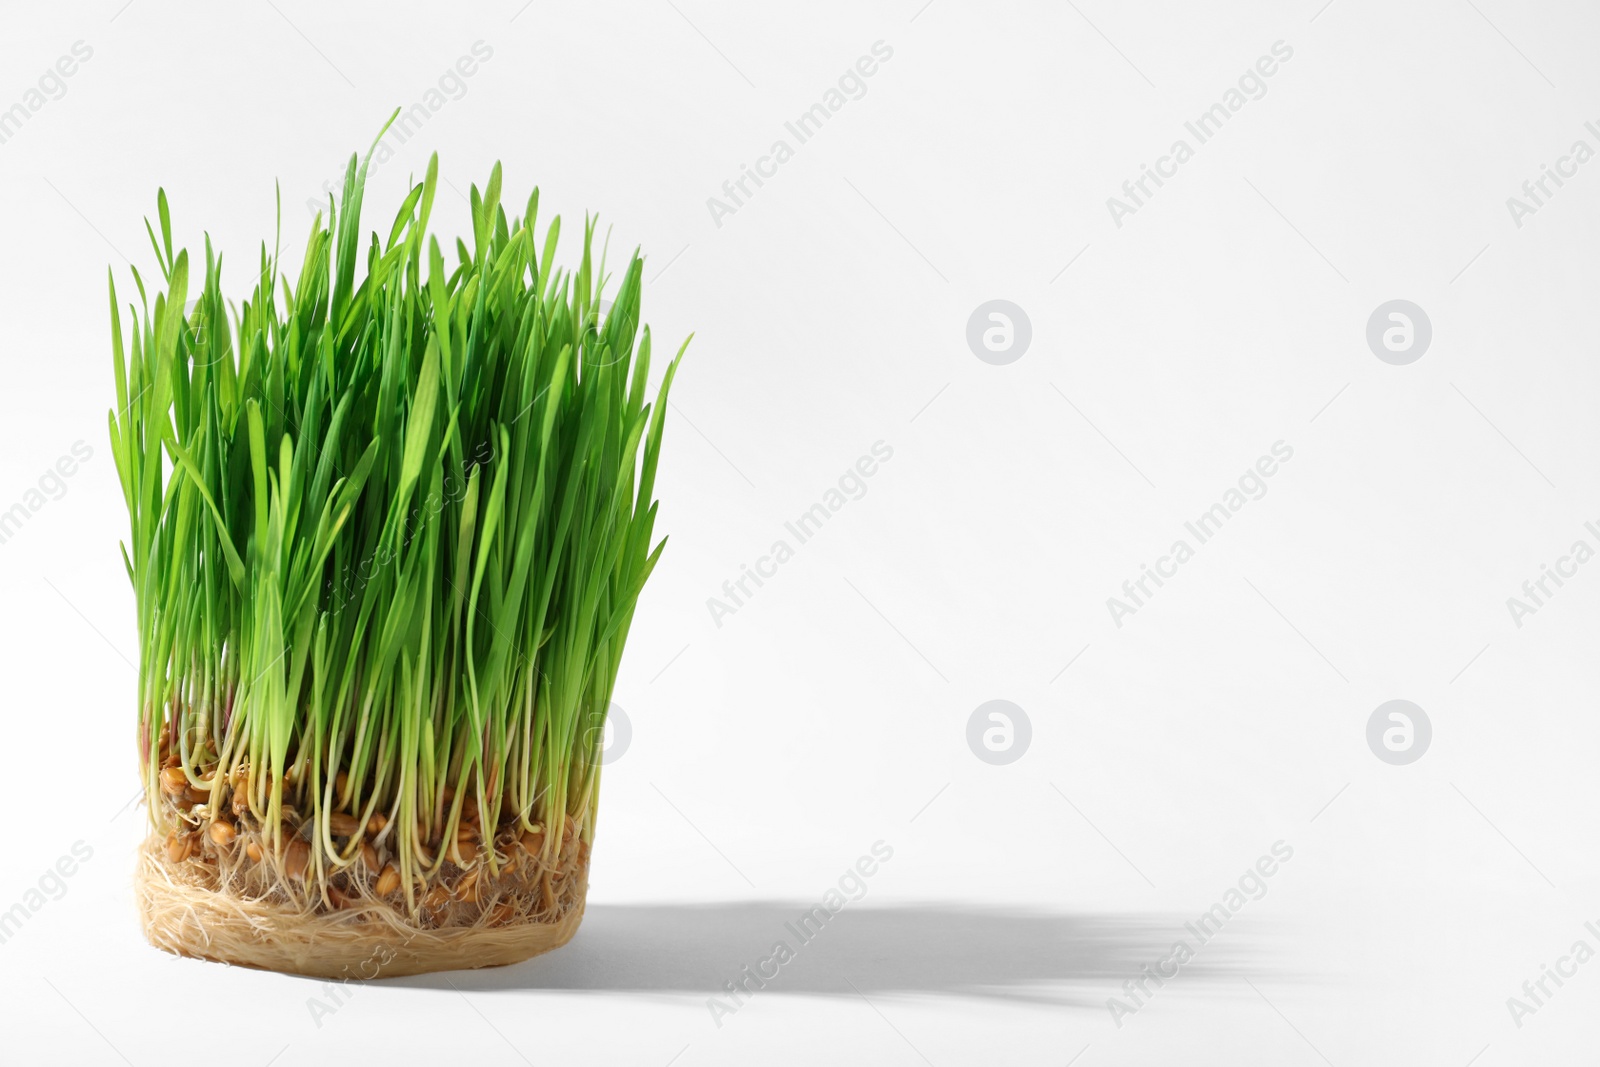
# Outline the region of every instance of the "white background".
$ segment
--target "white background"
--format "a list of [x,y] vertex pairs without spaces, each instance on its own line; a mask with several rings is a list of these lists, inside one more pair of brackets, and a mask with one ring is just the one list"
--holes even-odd
[[[1595,331],[1600,162],[1589,162],[1518,228],[1505,203],[1600,119],[1596,9],[1573,1],[1003,2],[317,4],[296,0],[215,5],[102,0],[11,9],[0,34],[0,109],[15,104],[79,40],[94,54],[0,149],[0,511],[20,501],[80,439],[95,455],[0,551],[0,642],[7,670],[3,911],[81,840],[94,854],[0,951],[1,1060],[20,1063],[355,1062],[1068,1064],[1569,1064],[1593,1057],[1600,962],[1590,962],[1517,1027],[1506,1004],[1600,920],[1595,784],[1599,562],[1590,562],[1518,628],[1505,602],[1600,520]],[[696,332],[675,391],[659,490],[669,549],[642,601],[616,696],[633,724],[632,746],[608,769],[587,920],[569,948],[512,969],[365,985],[334,1003],[315,982],[171,958],[143,943],[131,902],[135,618],[115,544],[127,526],[104,429],[112,398],[105,268],[131,300],[128,265],[157,274],[142,222],[166,187],[179,240],[197,255],[208,231],[238,298],[282,197],[287,261],[297,266],[314,199],[397,105],[417,103],[478,40],[494,53],[371,180],[366,225],[385,231],[411,177],[441,154],[437,226],[462,231],[468,187],[503,160],[508,206],[540,184],[543,216],[601,211],[615,251],[647,250],[646,312],[662,349]],[[705,1003],[879,839],[895,850],[858,901],[720,1028]],[[1119,1028],[1105,1004],[1280,839],[1295,853],[1187,969]],[[1105,603],[1281,439],[1294,458],[1136,614],[1114,625]],[[736,613],[714,622],[707,604],[880,439],[894,458]],[[1279,40],[1294,54],[1147,204],[1116,226],[1106,205]],[[720,227],[706,204],[880,40],[894,56]],[[1413,300],[1432,319],[1432,346],[1408,366],[1381,363],[1365,343],[1367,317],[1390,299]],[[1396,697],[1426,709],[1434,739],[1420,762],[1390,767],[1367,749],[1367,717]],[[990,767],[966,747],[967,717],[987,699],[1015,701],[1033,724],[1023,759]],[[967,317],[990,298],[1025,308],[1033,342],[1018,361],[993,367],[967,348]]]

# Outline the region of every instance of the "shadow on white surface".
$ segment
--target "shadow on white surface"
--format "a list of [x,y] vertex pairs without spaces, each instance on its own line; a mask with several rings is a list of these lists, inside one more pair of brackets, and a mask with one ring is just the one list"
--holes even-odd
[[[1104,1006],[1106,996],[1121,995],[1123,982],[1169,958],[1177,940],[1186,941],[1195,954],[1171,981],[1184,986],[1276,970],[1252,945],[1248,932],[1231,927],[1203,945],[1178,916],[1076,915],[942,905],[846,908],[815,929],[802,930],[799,923],[809,904],[768,901],[717,904],[597,905],[589,908],[576,938],[564,948],[515,966],[393,979],[395,984],[479,992],[540,990],[644,992],[725,995],[728,981],[752,983],[743,970],[762,977],[765,991],[828,996],[887,993],[967,995],[1042,1003]],[[781,965],[774,963],[781,941],[793,955]]]

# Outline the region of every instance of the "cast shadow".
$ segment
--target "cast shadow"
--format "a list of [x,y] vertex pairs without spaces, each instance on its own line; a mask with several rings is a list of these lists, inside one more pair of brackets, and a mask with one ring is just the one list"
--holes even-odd
[[1184,986],[1227,979],[1234,985],[1242,973],[1260,974],[1267,962],[1245,928],[1230,927],[1203,943],[1179,916],[1100,916],[944,905],[848,908],[804,931],[799,920],[811,905],[787,900],[714,904],[594,905],[588,909],[578,934],[567,947],[513,966],[390,979],[400,985],[487,993],[538,990],[717,995],[748,966],[772,976],[775,945],[783,941],[793,953],[767,985],[785,993],[830,996],[885,994],[950,994],[1063,1005],[1105,1005],[1106,997],[1120,993],[1123,982],[1169,957],[1180,938],[1195,952],[1178,979]]

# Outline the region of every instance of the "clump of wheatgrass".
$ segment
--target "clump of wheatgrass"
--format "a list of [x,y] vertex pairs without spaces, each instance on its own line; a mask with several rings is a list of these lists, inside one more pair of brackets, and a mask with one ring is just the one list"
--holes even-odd
[[[158,195],[159,233],[146,222],[162,277],[153,294],[135,270],[140,306],[110,304],[117,393],[110,438],[132,526],[123,559],[136,596],[139,643],[138,746],[152,826],[140,901],[151,940],[177,952],[319,973],[333,970],[283,943],[351,935],[355,950],[381,941],[554,924],[580,912],[598,796],[603,726],[637,599],[666,542],[652,544],[657,508],[653,495],[667,396],[682,348],[649,403],[650,330],[639,331],[642,260],[635,252],[606,311],[604,252],[593,262],[595,222],[586,221],[577,271],[555,268],[560,218],[536,235],[537,188],[519,218],[502,207],[500,166],[471,194],[472,242],[456,241],[453,265],[426,231],[436,192],[437,156],[401,205],[385,239],[359,231],[367,163],[350,158],[340,199],[315,221],[293,286],[263,243],[250,296],[237,305],[223,298],[221,258],[206,239],[204,267],[173,247],[166,194]],[[499,962],[531,953],[490,947],[481,959],[415,960],[409,970]]]

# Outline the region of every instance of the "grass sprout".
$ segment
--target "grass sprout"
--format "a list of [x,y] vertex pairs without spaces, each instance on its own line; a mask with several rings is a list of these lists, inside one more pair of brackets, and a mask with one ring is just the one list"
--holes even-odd
[[157,285],[133,272],[138,304],[110,297],[116,394],[109,435],[131,525],[122,556],[138,605],[138,748],[155,829],[180,840],[218,822],[255,827],[275,855],[297,840],[307,884],[325,885],[372,847],[398,872],[409,906],[445,865],[493,870],[508,860],[493,842],[508,827],[552,857],[573,834],[588,842],[594,829],[603,727],[637,601],[666,544],[655,540],[655,483],[668,395],[682,347],[650,399],[651,331],[640,323],[642,260],[636,250],[604,312],[605,250],[594,260],[596,222],[586,218],[577,270],[555,268],[560,218],[537,234],[538,189],[520,214],[507,217],[498,163],[483,189],[471,187],[471,241],[457,240],[451,263],[427,231],[438,179],[437,155],[401,204],[385,237],[359,229],[369,153],[348,161],[341,198],[313,223],[294,284],[263,242],[248,299],[236,305],[223,299],[222,258],[206,237],[203,263],[174,248],[167,195],[159,193],[157,226],[146,225],[162,277]]

